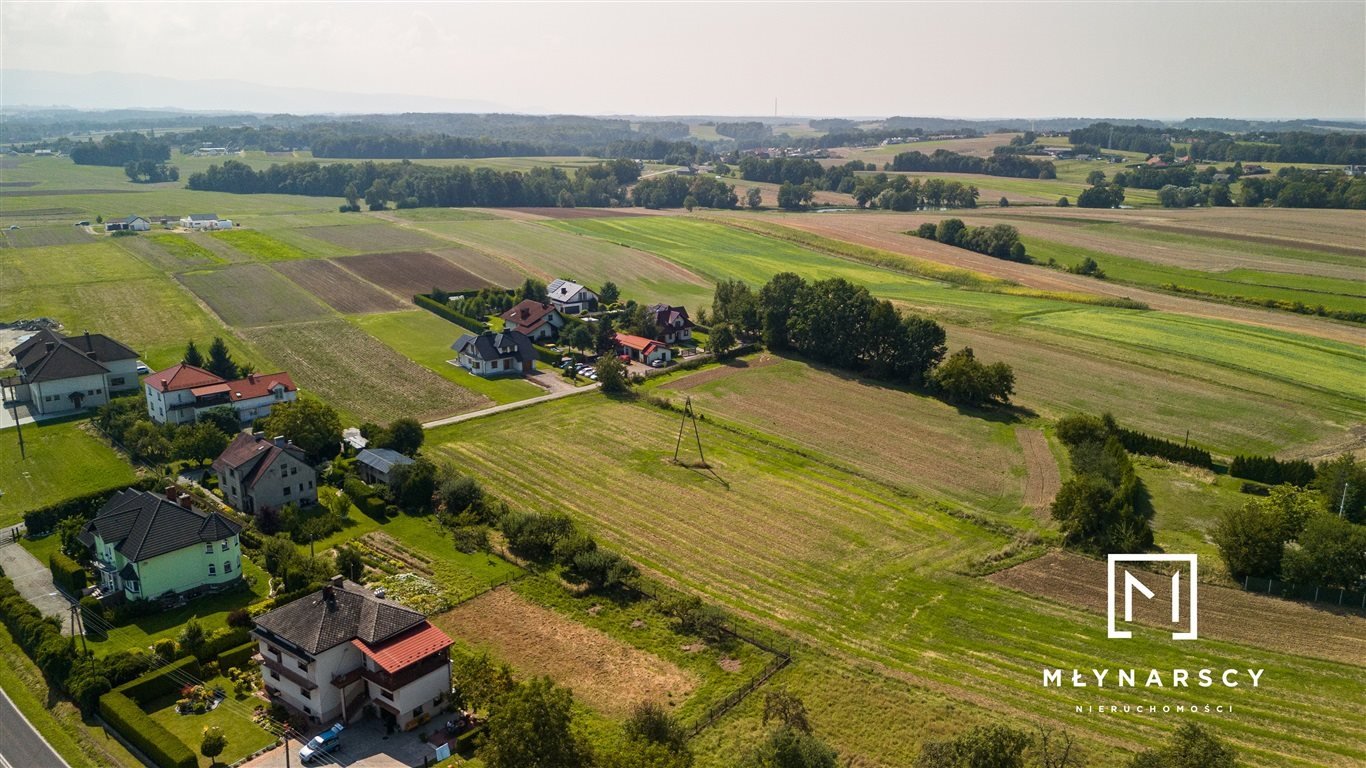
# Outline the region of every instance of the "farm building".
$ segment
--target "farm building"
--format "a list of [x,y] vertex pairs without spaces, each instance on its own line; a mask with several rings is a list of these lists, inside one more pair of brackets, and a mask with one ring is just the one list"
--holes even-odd
[[414,460],[394,450],[381,448],[370,449],[368,448],[360,451],[357,457],[355,466],[360,477],[364,482],[371,484],[390,484],[394,468],[398,466],[413,464]]
[[181,363],[167,369],[149,374],[143,380],[149,417],[158,423],[181,424],[195,422],[201,410],[229,404],[237,413],[240,422],[247,423],[268,415],[274,404],[297,400],[297,389],[288,373],[250,374],[245,378],[229,381],[201,368]]
[[593,292],[582,285],[563,279],[555,279],[547,288],[548,299],[562,314],[573,315],[596,310],[598,303],[598,296]]
[[359,428],[355,427],[349,427],[342,430],[342,442],[341,447],[343,452],[348,454],[358,452],[364,449],[368,446],[368,439],[363,436]]
[[664,344],[656,340],[633,335],[616,333],[614,339],[620,354],[629,356],[631,360],[649,365],[660,364],[665,364],[672,360],[672,351]]
[[533,373],[536,354],[532,340],[525,334],[514,330],[497,333],[486,331],[480,334],[464,334],[450,348],[457,352],[457,363],[476,376],[486,377],[510,374]]
[[114,221],[106,222],[105,227],[105,231],[109,232],[120,231],[147,231],[151,229],[151,224],[147,219],[140,216],[130,215],[128,217]]
[[317,503],[316,474],[303,451],[281,436],[268,440],[258,433],[240,432],[211,465],[228,504],[239,510],[251,514],[269,508],[278,509],[289,503],[305,506]]
[[218,590],[234,585],[241,579],[240,524],[216,512],[206,512],[195,509],[188,494],[182,494],[172,484],[163,494],[127,489],[112,496],[78,535],[78,540],[91,550],[93,564],[100,577],[100,595],[121,595],[128,600],[160,598],[166,595]]
[[648,307],[647,311],[655,326],[654,339],[669,343],[674,343],[678,341],[691,339],[693,324],[689,317],[686,308],[679,306],[672,306],[665,304],[657,304]]
[[501,315],[505,329],[512,325],[512,329],[526,335],[535,341],[554,338],[566,322],[554,304],[527,299],[514,306]]
[[180,226],[194,230],[209,230],[230,229],[234,226],[232,220],[221,219],[215,214],[191,214],[180,219]]
[[47,415],[101,406],[107,402],[111,393],[137,389],[137,354],[126,346],[102,334],[89,334],[69,337],[43,328],[12,350],[18,375],[0,380],[0,389],[5,399],[28,403],[35,415]]
[[257,617],[251,636],[258,641],[266,692],[270,698],[306,715],[314,722],[353,720],[366,700],[379,711],[381,719],[398,728],[409,729],[426,720],[423,716],[439,711],[451,689],[450,638],[418,612],[381,597],[364,586],[336,576],[319,590]]

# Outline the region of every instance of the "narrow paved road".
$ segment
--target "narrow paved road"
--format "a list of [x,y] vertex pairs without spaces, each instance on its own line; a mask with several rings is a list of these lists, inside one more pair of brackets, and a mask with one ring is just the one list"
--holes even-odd
[[601,385],[595,382],[589,385],[575,389],[562,391],[515,402],[503,404],[476,411],[469,412],[424,423],[423,428],[428,429],[466,421],[534,405],[540,403],[559,399],[597,390]]
[[0,689],[0,768],[70,768],[64,759],[55,752],[15,706],[4,691]]
[[16,542],[10,541],[14,528],[0,530],[0,566],[22,596],[36,607],[44,615],[57,617],[62,620],[64,634],[71,634],[70,621],[70,601],[54,586],[48,564],[41,562]]

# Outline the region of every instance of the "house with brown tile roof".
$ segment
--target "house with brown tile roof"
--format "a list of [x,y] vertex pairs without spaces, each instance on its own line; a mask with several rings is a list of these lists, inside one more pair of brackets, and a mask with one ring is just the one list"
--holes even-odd
[[279,509],[291,503],[301,506],[317,504],[316,471],[308,462],[304,452],[281,436],[268,440],[259,433],[240,432],[213,463],[212,467],[226,501],[234,508],[252,515],[267,509]]
[[250,373],[244,378],[228,381],[204,369],[183,363],[149,374],[143,380],[149,417],[158,423],[184,424],[196,421],[201,410],[228,404],[236,411],[240,422],[246,424],[269,415],[272,405],[297,400],[297,388],[288,373],[280,372],[265,374]]
[[654,339],[670,344],[691,339],[693,324],[685,307],[662,304],[655,304],[647,308],[648,317],[652,318],[655,328]]
[[565,324],[565,319],[553,304],[528,298],[501,314],[505,330],[515,330],[526,335],[534,341],[553,339]]

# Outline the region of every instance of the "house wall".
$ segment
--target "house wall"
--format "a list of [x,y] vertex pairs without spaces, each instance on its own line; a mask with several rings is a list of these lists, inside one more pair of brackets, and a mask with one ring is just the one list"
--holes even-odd
[[274,404],[297,401],[297,391],[284,391],[279,399],[272,395],[241,400],[231,403],[237,411],[241,422],[246,423],[268,416]]
[[139,387],[139,376],[137,372],[137,361],[133,359],[108,361],[102,364],[110,371],[106,376],[108,391],[115,392],[134,390]]
[[144,379],[144,389],[146,396],[148,415],[154,422],[181,424],[194,421],[196,416],[194,408],[184,408],[173,411],[173,406],[193,403],[195,398],[189,389],[175,390],[163,393],[150,381]]
[[[436,711],[435,699],[451,692],[451,674],[449,661],[446,664],[399,689],[389,692],[394,698],[384,697],[385,690],[372,681],[367,681],[370,697],[375,700],[391,705],[401,713],[397,720],[398,726],[402,728],[419,715],[414,715],[414,710],[421,706],[422,713],[430,715]],[[366,659],[366,664],[373,669],[378,669],[371,660]]]
[[[141,583],[140,595],[129,595],[130,599],[147,598],[156,598],[169,591],[181,592],[209,584],[228,584],[242,577],[240,543],[236,535],[227,539],[228,547],[224,551],[221,541],[211,542],[212,552],[206,553],[204,544],[199,544],[154,557],[136,564]],[[210,576],[208,568],[210,564],[214,565],[214,574]],[[226,571],[224,563],[231,564],[231,572]]]
[[108,402],[107,386],[104,374],[103,373],[44,382],[34,382],[29,385],[31,405],[42,415],[77,411],[70,398],[71,393],[80,392],[83,396],[80,409],[98,407]]
[[263,681],[280,695],[286,704],[322,722],[339,719],[342,713],[342,691],[330,682],[337,675],[361,666],[364,658],[360,651],[349,642],[342,643],[319,654],[310,661],[291,653],[287,648],[270,642],[258,636],[258,648],[263,658],[274,659],[278,657],[272,648],[279,651],[278,659],[282,665],[316,684],[317,688],[307,691],[290,679],[263,667]]
[[266,506],[280,508],[289,502],[304,506],[317,503],[316,474],[313,468],[295,458],[286,455],[278,458],[275,462],[248,492],[253,501],[254,510],[259,510]]

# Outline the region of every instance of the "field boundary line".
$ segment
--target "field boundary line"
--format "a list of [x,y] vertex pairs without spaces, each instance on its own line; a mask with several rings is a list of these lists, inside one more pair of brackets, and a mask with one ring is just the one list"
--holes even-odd
[[597,382],[571,390],[552,393],[510,403],[501,404],[480,410],[443,418],[423,423],[423,429],[432,429],[531,406],[541,403],[595,391],[601,387]]

